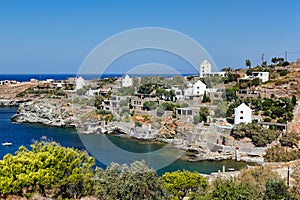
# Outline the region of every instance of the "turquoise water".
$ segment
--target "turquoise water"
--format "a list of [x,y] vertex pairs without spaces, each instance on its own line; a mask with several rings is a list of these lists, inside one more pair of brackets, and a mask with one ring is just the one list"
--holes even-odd
[[58,128],[39,125],[10,123],[10,117],[16,113],[17,108],[3,107],[5,108],[0,108],[0,143],[7,141],[14,143],[12,146],[0,146],[0,158],[9,153],[13,154],[18,150],[19,146],[23,145],[29,148],[30,144],[35,140],[39,140],[44,136],[59,143],[63,146],[72,147],[84,150],[87,149],[92,156],[96,157],[98,166],[103,167],[112,162],[123,163],[130,163],[136,160],[145,160],[147,165],[157,170],[158,174],[161,174],[167,171],[184,170],[197,171],[201,173],[208,174],[221,170],[224,164],[227,168],[234,168],[238,170],[246,166],[248,163],[231,161],[211,161],[191,162],[180,159],[176,159],[183,155],[181,151],[172,148],[167,145],[158,143],[146,143],[124,137],[116,136],[107,136],[102,134],[98,135],[88,135],[78,134],[75,129]]

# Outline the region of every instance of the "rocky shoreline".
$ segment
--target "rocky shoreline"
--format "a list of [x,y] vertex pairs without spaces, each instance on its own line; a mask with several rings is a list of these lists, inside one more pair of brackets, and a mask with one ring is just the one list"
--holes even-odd
[[17,107],[21,104],[25,102],[32,101],[29,99],[13,100],[4,99],[0,99],[0,107]]
[[17,113],[11,119],[12,122],[19,123],[34,123],[49,126],[71,128],[76,128],[77,131],[84,134],[98,134],[102,133],[107,134],[112,134],[116,133],[123,134],[128,137],[143,141],[152,141],[165,142],[170,144],[175,148],[181,149],[186,152],[186,159],[190,161],[214,160],[233,160],[263,164],[264,162],[262,155],[265,149],[261,149],[258,153],[254,153],[245,148],[242,148],[237,151],[234,146],[227,146],[214,144],[210,143],[204,135],[200,135],[198,134],[191,138],[184,138],[188,135],[193,133],[178,122],[171,120],[167,122],[163,122],[163,126],[160,130],[156,129],[151,129],[147,126],[143,127],[137,127],[133,128],[135,124],[116,122],[111,122],[104,125],[100,123],[97,120],[93,122],[84,122],[81,114],[93,111],[93,108],[85,107],[80,107],[72,105],[60,100],[39,99],[33,101],[25,102],[18,104],[19,106]]

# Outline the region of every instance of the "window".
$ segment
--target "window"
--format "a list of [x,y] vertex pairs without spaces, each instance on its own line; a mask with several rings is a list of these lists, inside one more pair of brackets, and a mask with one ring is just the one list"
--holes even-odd
[[240,118],[242,121],[243,117],[243,116],[241,116]]
[[240,111],[240,114],[243,114],[243,111]]
[[199,89],[199,87],[196,88]]

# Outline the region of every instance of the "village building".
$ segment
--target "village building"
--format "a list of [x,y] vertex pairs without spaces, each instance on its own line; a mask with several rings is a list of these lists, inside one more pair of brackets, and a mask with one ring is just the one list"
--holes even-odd
[[206,85],[201,81],[199,80],[193,84],[193,93],[191,94],[196,95],[204,95],[206,89]]
[[112,111],[117,111],[117,110],[120,106],[120,102],[125,100],[130,101],[131,96],[121,96],[113,95],[107,100],[105,100],[102,102],[103,110]]
[[262,84],[263,83],[268,81],[269,79],[269,72],[252,72],[252,77],[261,79]]
[[234,124],[247,123],[245,124],[250,123],[252,122],[252,109],[244,103],[243,103],[236,108],[234,108]]
[[249,76],[245,75],[245,77],[244,78],[240,78],[239,80],[239,84],[242,81],[252,80],[256,78],[259,78],[262,83],[267,82],[269,79],[269,72],[260,72],[256,71],[258,72],[251,72],[253,73]]
[[131,87],[133,84],[133,79],[129,77],[128,73],[123,79],[122,77],[121,86],[124,87]]
[[176,100],[183,100],[184,98],[184,94],[183,90],[179,89],[177,85],[173,85],[171,89],[172,90],[174,90],[175,94]]
[[80,76],[81,77],[76,78],[75,83],[75,89],[76,91],[83,88],[86,84],[84,79]]
[[200,65],[200,78],[206,77],[219,76],[224,77],[226,76],[226,72],[212,72],[212,67],[210,63],[206,60],[204,60]]
[[183,120],[192,121],[194,116],[200,115],[199,114],[199,112],[200,108],[198,107],[187,107],[183,108],[176,108],[176,115],[179,119]]
[[0,83],[0,85],[12,85],[20,83],[21,82],[19,82],[15,80],[1,80]]
[[206,93],[210,98],[212,100],[222,100],[223,98],[223,91],[222,89],[214,88],[208,88],[206,89]]
[[99,95],[100,91],[100,89],[96,89],[96,90],[91,88],[87,91],[86,95],[88,96],[92,96]]

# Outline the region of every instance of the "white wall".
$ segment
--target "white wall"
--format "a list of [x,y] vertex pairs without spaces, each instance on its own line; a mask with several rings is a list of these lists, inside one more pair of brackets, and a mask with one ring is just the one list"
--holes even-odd
[[85,81],[81,76],[78,78],[76,78],[75,83],[75,89],[76,91],[83,88],[84,85],[85,87]]
[[199,80],[195,83],[194,82],[193,89],[193,95],[204,95],[206,89],[206,85],[202,82]]
[[211,64],[206,60],[204,60],[200,65],[200,77],[203,77],[203,74],[207,73],[211,73]]
[[129,77],[129,75],[126,75],[122,80],[122,87],[131,87],[133,85],[133,81],[132,78]]
[[246,105],[247,104],[242,103],[241,105],[234,109],[234,124],[247,123],[245,124],[250,123],[252,122],[252,112],[251,108]]

